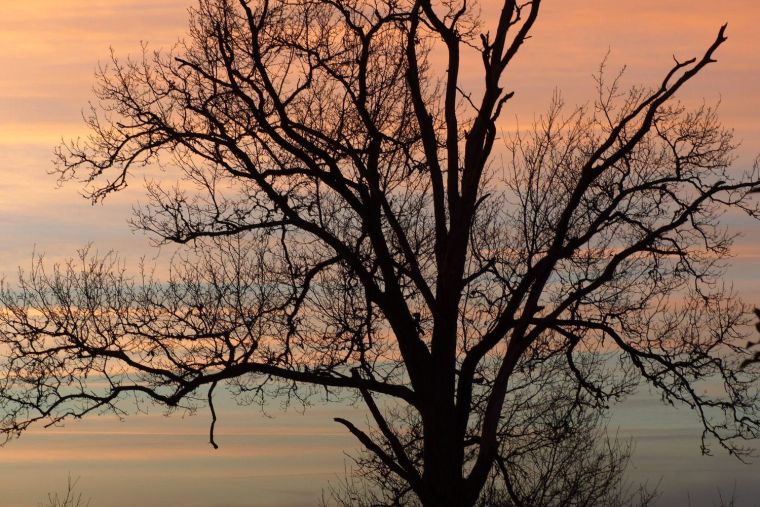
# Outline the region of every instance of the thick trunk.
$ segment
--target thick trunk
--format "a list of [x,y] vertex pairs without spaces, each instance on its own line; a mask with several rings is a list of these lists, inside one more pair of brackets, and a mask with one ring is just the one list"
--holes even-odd
[[457,350],[459,305],[461,299],[462,283],[468,240],[470,219],[457,212],[452,220],[451,229],[447,241],[446,253],[436,285],[437,304],[434,313],[435,323],[431,339],[431,370],[424,398],[426,404],[422,409],[424,449],[423,493],[421,500],[425,507],[471,507],[474,503],[465,489],[466,482],[463,477],[464,461],[463,441],[465,436],[458,421],[456,408]]
[[446,438],[446,432],[440,425],[432,424],[439,427],[435,430],[431,427],[426,427],[426,433],[425,467],[423,480],[425,495],[422,499],[424,507],[470,507],[462,501],[464,495],[462,490],[463,482],[461,475],[462,468],[461,463],[457,463],[454,442]]
[[425,507],[472,507],[474,501],[465,489],[465,482],[462,476],[463,470],[463,455],[461,438],[457,435],[455,414],[453,404],[449,403],[444,406],[439,405],[434,409],[431,404],[429,414],[423,419],[424,431],[424,465],[423,481],[424,495],[421,500]]

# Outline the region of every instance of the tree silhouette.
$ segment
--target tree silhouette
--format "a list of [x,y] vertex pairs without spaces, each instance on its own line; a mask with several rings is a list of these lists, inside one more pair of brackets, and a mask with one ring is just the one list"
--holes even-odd
[[37,507],[90,507],[90,500],[85,498],[81,492],[79,492],[78,487],[79,478],[74,479],[69,475],[66,488],[65,493],[48,493],[45,503],[39,503]]
[[[375,424],[370,429],[336,418],[414,499],[425,506],[471,506],[493,480],[506,492],[522,472],[510,451],[531,443],[531,419],[540,417],[532,401],[561,372],[561,387],[571,393],[556,431],[561,436],[585,406],[600,410],[645,380],[669,402],[689,405],[703,423],[703,450],[711,439],[741,456],[741,441],[760,434],[754,367],[741,369],[748,309],[719,283],[732,238],[717,222],[727,207],[759,215],[747,192],[757,184],[757,167],[741,176],[729,170],[734,143],[710,106],[688,109],[674,100],[676,93],[712,61],[725,38],[725,25],[701,57],[675,62],[658,86],[621,90],[619,78],[599,70],[595,102],[566,112],[560,97],[529,130],[500,141],[498,121],[512,96],[506,74],[537,19],[541,1],[506,1],[491,27],[470,4],[455,1],[261,0],[202,0],[191,13],[189,37],[168,53],[144,51],[142,60],[114,60],[98,74],[97,104],[87,119],[92,135],[58,149],[58,170],[63,180],[82,179],[93,202],[125,187],[135,167],[160,165],[180,178],[176,185],[148,182],[149,203],[137,212],[133,223],[159,240],[190,245],[163,283],[149,274],[130,278],[117,257],[88,255],[48,272],[40,261],[2,294],[3,377],[0,386],[1,422],[6,435],[17,435],[35,421],[55,422],[104,410],[125,411],[124,398],[173,406],[212,405],[216,385],[224,384],[242,401],[263,403],[273,397],[331,396],[350,392],[364,403]],[[468,90],[461,75],[462,60],[474,55],[482,62],[481,81]],[[721,392],[701,388],[713,380]]]

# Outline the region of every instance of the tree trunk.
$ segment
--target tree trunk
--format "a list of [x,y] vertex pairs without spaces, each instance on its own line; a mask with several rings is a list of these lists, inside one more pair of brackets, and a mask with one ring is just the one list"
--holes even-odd
[[440,405],[429,411],[423,420],[424,430],[424,465],[423,480],[424,496],[421,500],[425,507],[472,507],[474,503],[465,489],[465,482],[462,476],[463,466],[462,440],[456,435],[455,414],[453,404],[446,407]]

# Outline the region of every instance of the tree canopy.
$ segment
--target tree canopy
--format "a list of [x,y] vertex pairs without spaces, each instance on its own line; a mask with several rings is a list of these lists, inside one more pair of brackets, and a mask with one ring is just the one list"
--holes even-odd
[[[51,269],[40,262],[0,293],[0,341],[7,352],[0,363],[0,427],[10,437],[39,421],[51,423],[104,410],[123,411],[125,398],[176,406],[213,405],[214,389],[222,383],[243,401],[263,403],[274,397],[354,395],[365,404],[374,426],[337,419],[368,450],[367,466],[382,470],[397,503],[471,507],[493,490],[516,505],[533,505],[548,486],[532,489],[524,477],[541,480],[542,452],[567,444],[611,403],[647,381],[666,401],[690,406],[704,425],[703,450],[711,440],[741,455],[741,441],[760,435],[755,365],[742,369],[748,308],[720,283],[733,238],[718,220],[728,208],[760,216],[749,193],[758,183],[757,166],[743,174],[731,167],[735,142],[711,105],[689,108],[676,101],[675,94],[714,60],[727,35],[724,25],[701,56],[676,62],[658,85],[625,90],[603,64],[596,78],[596,98],[587,105],[568,109],[559,95],[526,131],[501,135],[499,120],[513,98],[507,72],[538,18],[541,1],[504,1],[498,19],[481,19],[476,5],[460,1],[402,0],[203,0],[191,11],[188,37],[169,52],[144,50],[142,59],[114,59],[97,74],[96,103],[87,119],[92,135],[61,146],[57,152],[59,177],[83,181],[89,197],[97,202],[126,186],[138,166],[180,173],[177,183],[147,182],[148,204],[135,211],[134,224],[160,241],[188,245],[165,279],[128,275],[118,257],[82,254],[79,260]],[[481,61],[479,81],[467,89],[461,71],[463,57]],[[719,391],[701,389],[709,380]]]

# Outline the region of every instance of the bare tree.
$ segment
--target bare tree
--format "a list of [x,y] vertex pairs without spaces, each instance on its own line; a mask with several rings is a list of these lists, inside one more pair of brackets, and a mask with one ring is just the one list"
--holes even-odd
[[[3,429],[10,437],[37,421],[51,423],[101,410],[123,411],[125,397],[172,406],[213,405],[213,390],[222,382],[244,401],[352,393],[366,404],[374,429],[336,418],[423,506],[475,506],[491,480],[522,480],[524,462],[510,456],[531,456],[531,420],[542,417],[528,394],[552,379],[536,373],[559,360],[573,385],[568,415],[585,405],[601,409],[645,380],[669,402],[689,405],[703,423],[703,450],[713,441],[742,456],[741,440],[760,435],[755,367],[740,370],[748,309],[719,283],[733,237],[717,221],[727,207],[759,215],[747,193],[757,184],[757,168],[740,175],[731,170],[733,140],[709,105],[689,110],[674,100],[676,93],[710,63],[725,40],[725,25],[701,57],[676,62],[657,87],[625,90],[601,68],[594,103],[568,111],[556,97],[547,114],[526,132],[506,138],[502,158],[497,157],[498,121],[512,96],[506,73],[536,21],[541,3],[507,1],[490,27],[471,4],[457,1],[260,0],[202,0],[191,13],[189,37],[168,53],[145,51],[142,60],[114,60],[98,74],[98,103],[88,118],[91,137],[60,147],[58,170],[62,179],[81,179],[95,202],[124,187],[135,167],[159,165],[182,174],[176,186],[148,182],[149,204],[138,211],[134,223],[160,241],[196,245],[176,262],[168,281],[128,277],[117,258],[89,256],[50,272],[40,263],[2,292],[2,343],[6,350],[0,394]],[[474,54],[482,64],[482,82],[466,89],[459,68]],[[720,391],[702,389],[703,382],[714,382]]]
[[46,502],[38,504],[39,507],[90,507],[90,500],[85,498],[82,493],[78,491],[78,486],[79,478],[73,479],[69,474],[67,481],[67,486],[64,493],[48,493]]
[[[631,442],[608,436],[602,412],[593,403],[579,401],[576,381],[563,358],[559,356],[535,366],[531,373],[512,385],[503,414],[498,435],[499,449],[495,466],[487,481],[477,505],[481,507],[560,507],[579,506],[612,507],[653,505],[658,495],[645,484],[637,487],[627,481],[625,476],[633,448]],[[341,481],[331,483],[321,505],[336,505],[340,507],[406,506],[420,505],[406,481],[389,473],[384,463],[373,453],[366,451],[353,457],[353,464]],[[393,421],[403,421],[412,429],[405,433],[404,447],[408,456],[422,456],[422,427],[418,416],[412,411],[393,414]],[[384,440],[378,431],[377,441]]]

